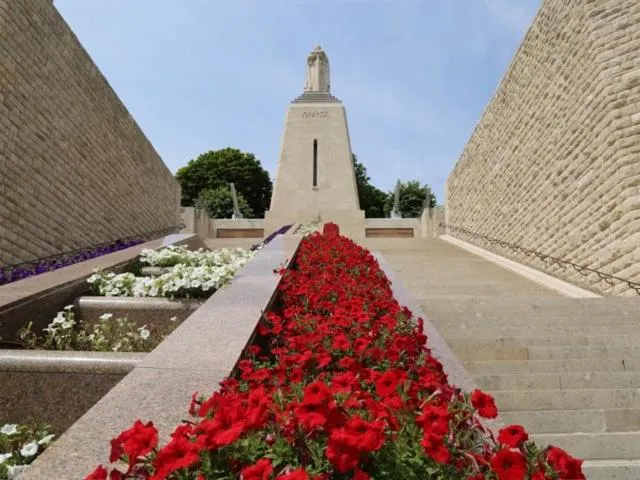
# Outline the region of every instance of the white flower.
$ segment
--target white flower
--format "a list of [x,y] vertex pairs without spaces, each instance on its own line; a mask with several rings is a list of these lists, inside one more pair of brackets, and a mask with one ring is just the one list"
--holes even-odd
[[170,322],[174,322],[177,321],[177,316],[174,316],[169,319]]
[[0,429],[0,433],[1,433],[5,435],[10,436],[15,434],[18,433],[17,424],[6,424]]
[[140,337],[144,340],[148,339],[150,335],[150,331],[145,328],[146,327],[142,327],[138,329],[140,333]]
[[39,445],[48,444],[55,436],[53,433],[42,438],[37,442]]
[[111,313],[104,313],[99,317],[101,321],[106,321],[112,318],[113,316],[113,314]]
[[69,328],[73,327],[73,326],[75,322],[71,321],[67,321],[63,323],[62,322],[61,328],[65,329],[69,329]]
[[64,323],[66,320],[66,316],[65,312],[58,312],[55,318],[52,320],[51,324],[55,325]]
[[28,465],[15,465],[11,466],[7,466],[7,479],[10,480],[16,480],[21,473],[26,469],[28,468]]
[[73,309],[73,305],[68,305],[64,307],[64,310],[69,311]]
[[34,441],[33,441],[24,445],[20,451],[20,453],[23,457],[28,458],[26,457],[31,457],[37,454],[38,450],[38,443]]
[[4,463],[7,460],[12,457],[12,455],[11,453],[8,453],[4,454],[0,454],[0,464]]

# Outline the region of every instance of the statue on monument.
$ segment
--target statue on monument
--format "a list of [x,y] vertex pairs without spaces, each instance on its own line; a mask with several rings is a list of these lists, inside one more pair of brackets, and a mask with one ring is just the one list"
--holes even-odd
[[318,44],[313,51],[309,55],[307,61],[307,68],[306,72],[304,92],[313,92],[330,93],[330,70],[328,58],[323,49]]
[[399,202],[400,204],[400,193],[401,183],[399,179],[396,184],[394,195],[394,202],[392,210],[390,213],[390,218],[395,219],[401,219],[402,215],[400,211]]
[[237,195],[235,188],[234,183],[230,183],[230,190],[232,198],[233,206],[232,220],[233,219],[242,219],[244,218],[240,211],[238,202]]

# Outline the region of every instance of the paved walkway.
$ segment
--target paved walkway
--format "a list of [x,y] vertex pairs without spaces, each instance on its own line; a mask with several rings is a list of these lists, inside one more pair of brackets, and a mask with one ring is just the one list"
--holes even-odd
[[523,424],[539,444],[555,444],[584,459],[586,478],[600,480],[640,480],[640,298],[609,297],[592,299],[568,298],[439,239],[370,239],[361,242],[369,249],[381,252],[481,388],[491,392],[496,399],[504,422]]

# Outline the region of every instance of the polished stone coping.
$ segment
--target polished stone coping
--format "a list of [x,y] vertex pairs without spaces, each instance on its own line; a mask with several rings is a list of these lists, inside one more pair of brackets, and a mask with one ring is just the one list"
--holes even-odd
[[187,411],[193,392],[209,395],[218,388],[218,383],[230,373],[254,335],[259,320],[274,298],[280,278],[273,270],[290,262],[298,247],[300,239],[278,236],[256,254],[234,278],[231,283],[219,290],[212,296],[124,378],[75,423],[19,477],[23,480],[41,480],[46,477],[60,480],[76,480],[84,478],[98,464],[107,465],[111,440],[123,430],[130,427],[136,419],[151,421],[159,428],[162,441],[166,441],[170,433],[187,416]]
[[[427,338],[427,345],[434,357],[441,362],[451,384],[466,392],[470,392],[479,387],[448,345],[433,323],[426,315],[410,292],[404,287],[400,279],[393,271],[391,267],[380,252],[372,252],[387,277],[391,282],[391,286],[394,297],[400,304],[410,309],[415,318],[421,318],[425,321],[423,331]],[[505,426],[499,417],[493,420],[482,419],[482,424],[497,433],[497,431]]]
[[120,310],[149,310],[149,309],[166,311],[192,309],[194,310],[198,308],[204,303],[205,299],[171,299],[164,297],[141,297],[119,296],[81,296],[75,300],[74,305],[78,308],[101,309],[108,313],[109,309]]
[[0,349],[0,372],[21,372],[28,373],[35,372],[68,374],[73,373],[109,374],[127,374],[141,362],[147,354],[143,353],[109,352],[65,351],[37,350],[10,350]]

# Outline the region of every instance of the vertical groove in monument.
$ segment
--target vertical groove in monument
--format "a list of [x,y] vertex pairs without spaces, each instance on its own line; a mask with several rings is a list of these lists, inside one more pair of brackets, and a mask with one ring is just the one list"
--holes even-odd
[[318,146],[317,139],[314,139],[313,144],[313,187],[317,189],[317,156]]
[[[340,101],[330,93],[329,61],[325,52],[318,46],[308,55],[303,93],[290,104],[286,117],[274,187],[269,211],[265,215],[265,234],[274,231],[284,225],[299,222],[307,223],[316,218],[337,223],[344,234],[353,237],[364,237],[364,213],[360,208],[345,108]],[[313,145],[313,160],[309,162],[309,145]],[[322,157],[322,169],[318,168],[318,160]],[[312,177],[312,188],[309,190],[309,177]]]

